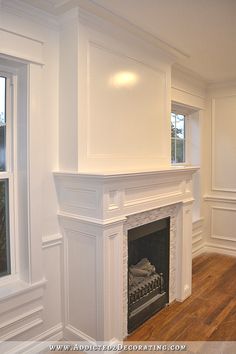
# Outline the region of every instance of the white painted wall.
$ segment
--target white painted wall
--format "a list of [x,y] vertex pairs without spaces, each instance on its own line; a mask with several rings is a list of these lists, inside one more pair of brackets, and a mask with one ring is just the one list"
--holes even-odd
[[203,148],[204,136],[204,122],[206,118],[205,114],[206,98],[206,85],[203,81],[180,68],[173,66],[171,80],[171,97],[173,105],[187,115],[187,135],[188,133],[187,146],[188,151],[187,158],[187,163],[200,166],[200,170],[195,173],[193,177],[193,195],[195,199],[193,206],[193,221],[192,248],[193,256],[195,256],[203,250],[205,242],[204,231],[203,191],[203,183],[205,176],[205,172],[203,164],[203,160],[204,152]]
[[[22,61],[26,69],[24,76],[27,81],[28,90],[27,97],[27,107],[22,107],[18,113],[18,121],[19,137],[22,145],[18,147],[19,163],[18,173],[24,181],[28,178],[25,189],[21,191],[24,196],[25,202],[21,204],[20,213],[28,215],[22,228],[26,237],[21,236],[19,252],[24,249],[25,257],[25,263],[18,267],[16,277],[4,284],[4,278],[0,279],[0,312],[1,324],[0,339],[25,340],[51,338],[55,335],[58,339],[62,334],[62,325],[61,270],[61,236],[59,232],[56,212],[58,208],[52,171],[58,169],[58,133],[59,61],[59,39],[57,27],[52,19],[38,13],[34,15],[28,7],[24,8],[16,3],[2,1],[0,7],[1,36],[0,47],[0,53],[8,60]],[[23,84],[19,89],[19,94],[21,89],[25,90]],[[26,201],[28,197],[28,208]]]
[[[166,56],[152,45],[124,30],[114,30],[114,26],[77,11],[70,12],[61,17],[59,26],[50,15],[18,6],[16,2],[1,1],[0,15],[1,29],[0,53],[25,61],[30,86],[28,126],[23,133],[29,132],[28,162],[30,181],[30,195],[29,218],[30,224],[29,243],[25,237],[26,262],[20,267],[27,270],[21,279],[27,282],[17,283],[17,290],[14,283],[0,284],[1,337],[6,339],[61,338],[62,330],[64,300],[62,296],[62,240],[57,220],[57,201],[52,171],[95,172],[117,172],[159,169],[170,166],[170,110],[171,100],[183,106],[192,113],[192,132],[199,130],[201,151],[200,155],[192,148],[191,163],[200,163],[201,167],[198,184],[194,184],[193,193],[205,195],[205,203],[198,199],[198,214],[193,223],[193,255],[201,253],[206,241],[208,250],[235,254],[234,218],[236,210],[235,156],[236,148],[234,136],[235,129],[236,85],[213,87],[209,90],[206,104],[206,89],[201,80],[175,67],[169,71],[174,57]],[[132,73],[137,80],[134,85],[119,87],[114,79],[119,71]],[[72,234],[71,255],[79,265],[73,246],[74,239]],[[116,194],[111,191],[110,197],[116,203]],[[77,325],[77,317],[74,321],[72,312],[72,324]],[[14,296],[9,297],[7,291],[13,291]],[[193,135],[192,144],[197,144]],[[86,199],[91,209],[90,200]]]
[[62,34],[60,44],[60,98],[61,111],[60,116],[60,170],[83,172],[96,172],[158,169],[170,165],[170,141],[169,137],[170,129],[169,121],[170,111],[170,57],[166,57],[151,44],[146,43],[137,37],[107,21],[89,15],[81,10],[64,14],[62,21]]
[[236,254],[235,220],[236,210],[235,204],[236,202],[236,182],[235,178],[236,172],[236,161],[235,157],[236,149],[235,131],[236,127],[236,83],[228,83],[220,85],[216,85],[209,87],[208,94],[208,105],[207,103],[208,118],[206,128],[206,135],[209,137],[206,139],[205,150],[206,179],[205,184],[205,214],[207,218],[207,249],[213,251],[231,254]]

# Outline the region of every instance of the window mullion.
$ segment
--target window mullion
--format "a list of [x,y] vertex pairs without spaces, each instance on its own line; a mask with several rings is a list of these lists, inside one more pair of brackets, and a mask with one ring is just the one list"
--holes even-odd
[[0,172],[0,180],[5,179],[10,179],[11,178],[13,174],[11,172],[7,171],[5,172]]

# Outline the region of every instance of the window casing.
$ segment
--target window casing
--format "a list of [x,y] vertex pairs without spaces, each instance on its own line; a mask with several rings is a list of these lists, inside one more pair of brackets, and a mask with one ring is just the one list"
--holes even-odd
[[[171,159],[173,164],[186,165],[190,165],[201,166],[201,133],[202,129],[201,124],[202,118],[202,114],[201,110],[196,108],[172,101],[171,128],[171,132],[172,152]],[[184,117],[184,133],[180,134],[180,139],[183,139],[184,153],[184,158],[181,163],[179,159],[175,159],[175,151],[173,147],[175,143],[173,143],[175,135],[178,131],[174,132],[173,126],[176,116],[180,116]],[[193,190],[194,200],[192,212],[193,221],[199,220],[201,213],[201,181],[200,170],[193,175]],[[177,126],[178,129],[178,123]]]

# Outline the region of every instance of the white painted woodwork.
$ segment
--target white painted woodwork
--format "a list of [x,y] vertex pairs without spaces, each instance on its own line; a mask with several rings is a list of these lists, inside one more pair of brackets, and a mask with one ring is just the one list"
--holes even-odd
[[[236,127],[235,119],[236,99],[236,87],[235,82],[211,85],[208,92],[208,101],[207,110],[208,120],[204,121],[205,137],[205,144],[204,148],[205,154],[204,158],[205,170],[204,174],[205,178],[204,182],[205,186],[205,214],[206,222],[205,226],[206,242],[206,250],[234,255],[236,255],[235,238],[234,234],[235,226],[235,198],[236,186],[234,177],[236,173],[235,154],[236,148],[234,131]],[[211,137],[211,139],[206,138]]]
[[171,100],[179,104],[186,105],[187,107],[191,107],[196,110],[204,109],[206,104],[206,84],[200,79],[195,75],[189,73],[182,68],[177,65],[173,65],[171,72]]
[[110,156],[114,159],[117,155],[122,157],[126,155],[127,158],[156,157],[163,155],[163,132],[166,118],[165,105],[166,74],[128,57],[112,51],[108,48],[104,48],[90,42],[88,45],[89,67],[88,71],[89,88],[89,106],[87,146],[88,150],[88,157],[95,158]]
[[167,206],[177,206],[175,234],[176,242],[176,257],[171,261],[175,263],[176,280],[176,291],[174,297],[182,301],[191,294],[192,229],[192,174],[198,169],[193,167],[182,167],[156,171],[116,174],[81,174],[60,172],[54,173],[59,203],[59,218],[64,238],[64,272],[65,278],[64,282],[65,316],[65,335],[67,339],[88,340],[121,340],[128,330],[124,326],[126,316],[124,300],[124,286],[123,280],[126,276],[127,268],[124,247],[126,220],[130,215],[136,216],[140,213],[158,210]]
[[[236,69],[234,64],[236,56],[236,51],[234,45],[235,28],[234,26],[235,2],[231,0],[226,1],[218,0],[214,0],[214,8],[211,0],[204,0],[204,6],[198,1],[181,0],[177,1],[167,0],[143,1],[125,0],[92,0],[94,1],[80,0],[75,1],[69,0],[22,0],[23,4],[30,3],[39,8],[55,14],[74,7],[80,5],[101,14],[105,16],[109,16],[117,14],[116,22],[126,28],[127,33],[130,29],[146,41],[151,41],[160,47],[179,54],[179,62],[182,67],[188,68],[190,73],[194,72],[198,76],[209,82],[215,82],[230,81],[236,77]],[[10,3],[14,1],[2,0]],[[180,17],[181,19],[180,23],[177,22]],[[217,43],[221,43],[220,47]]]
[[218,97],[212,98],[212,189],[226,192],[229,191],[236,192],[236,183],[235,179],[236,163],[235,157],[236,147],[235,133],[236,125],[236,95],[228,96]]
[[211,222],[212,226],[211,227],[212,233],[211,237],[213,238],[231,241],[236,241],[235,228],[236,230],[236,208],[222,207],[212,207],[211,212]]
[[169,166],[170,158],[170,126],[169,122],[170,110],[170,64],[175,59],[158,48],[119,27],[110,21],[97,17],[81,10],[69,12],[62,17],[62,35],[60,39],[61,47],[60,55],[61,59],[60,100],[61,110],[60,114],[59,141],[60,152],[59,157],[60,170],[64,171],[97,173],[109,171],[117,172],[130,170],[150,170]]
[[[56,195],[51,171],[58,168],[57,148],[58,140],[57,132],[58,120],[58,66],[59,62],[58,47],[58,34],[52,26],[46,15],[39,19],[32,10],[25,10],[16,2],[4,2],[0,1],[0,58],[1,64],[16,75],[16,84],[15,89],[17,96],[13,125],[15,162],[14,167],[17,177],[17,182],[14,186],[15,193],[14,198],[18,213],[14,214],[16,221],[16,274],[12,277],[0,278],[0,340],[44,340],[54,337],[58,339],[62,339],[62,332],[61,262],[61,236],[59,231],[56,213],[57,208]],[[13,342],[0,342],[0,351],[5,353],[8,349],[14,352],[27,352],[25,348],[29,348],[29,343]],[[17,345],[19,349],[12,348]]]
[[[203,252],[204,248],[204,237],[203,230],[204,220],[205,219],[201,218],[194,222],[193,221],[192,239],[192,251],[193,257],[195,257],[199,254]],[[194,174],[193,178],[195,176]]]
[[74,171],[78,170],[78,90],[78,22],[77,13],[75,10],[75,14],[71,17],[61,19],[60,34],[59,57],[60,58],[59,75],[59,149],[58,153],[60,169]]
[[193,233],[192,252],[194,257],[204,251],[205,238],[204,221],[205,217],[204,206],[202,199],[202,193],[205,181],[205,173],[204,165],[206,152],[204,149],[204,144],[208,137],[205,133],[205,120],[207,119],[205,111],[206,105],[206,84],[195,75],[189,73],[181,68],[177,65],[173,65],[172,70],[171,91],[172,107],[179,112],[183,112],[187,117],[187,164],[200,165],[200,169],[193,175],[193,193],[194,201],[192,210],[193,228],[192,235]]
[[10,57],[14,57],[21,58],[21,60],[25,60],[32,63],[43,64],[43,47],[44,43],[43,42],[32,37],[25,37],[25,36],[7,29],[0,28],[0,53],[1,53]]
[[[203,251],[216,252],[236,255],[235,234],[235,158],[235,130],[236,88],[235,83],[211,85],[206,93],[206,83],[177,65],[170,68],[177,57],[186,61],[186,56],[164,42],[114,15],[103,11],[90,13],[78,8],[68,12],[58,18],[23,5],[22,1],[1,0],[0,5],[0,58],[18,74],[18,89],[24,93],[18,103],[16,152],[19,171],[16,202],[20,205],[18,217],[18,276],[11,282],[0,280],[0,328],[3,339],[33,340],[60,339],[64,336],[73,340],[120,339],[126,334],[124,296],[124,246],[126,218],[154,211],[158,214],[161,209],[176,209],[176,250],[178,255],[176,263],[176,298],[182,300],[191,294],[191,251],[194,257]],[[193,147],[190,163],[200,164],[200,169],[193,177],[194,168],[170,168],[170,127],[169,120],[171,100],[194,113],[199,110],[200,125],[192,125],[192,131],[198,130],[201,140],[192,139]],[[120,71],[131,74],[130,86],[118,86],[116,76]],[[56,193],[52,171],[61,171],[55,177],[57,188],[61,234],[58,226]],[[31,352],[29,344],[19,344],[17,351]],[[197,214],[192,203],[197,195]],[[168,20],[169,31],[173,36],[173,29]],[[217,58],[222,68],[222,58]]]

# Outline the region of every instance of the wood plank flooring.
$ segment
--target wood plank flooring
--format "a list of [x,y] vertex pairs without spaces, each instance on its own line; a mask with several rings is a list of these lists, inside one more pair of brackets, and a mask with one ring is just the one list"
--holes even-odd
[[147,321],[129,336],[127,338],[128,341],[236,341],[236,258],[234,257],[216,254],[204,254],[197,257],[193,260],[193,291],[191,296],[182,303],[176,302],[173,303],[162,310]]

